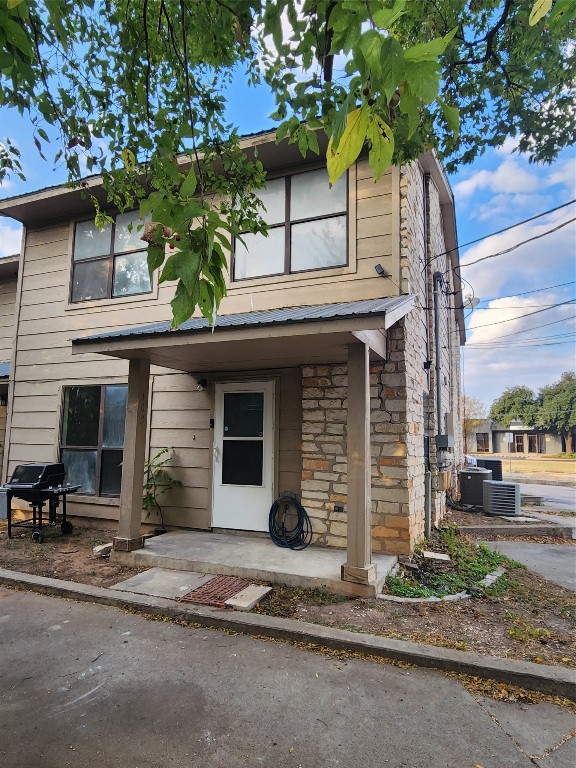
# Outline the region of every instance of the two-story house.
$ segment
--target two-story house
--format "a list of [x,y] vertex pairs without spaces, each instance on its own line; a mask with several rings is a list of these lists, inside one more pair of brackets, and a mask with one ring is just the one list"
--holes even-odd
[[[229,268],[228,291],[214,328],[198,317],[170,332],[172,286],[149,281],[145,248],[130,214],[120,214],[103,231],[95,228],[90,203],[80,191],[61,186],[1,201],[0,213],[25,225],[16,292],[3,472],[5,479],[19,462],[63,461],[68,481],[82,483],[80,493],[69,498],[69,512],[80,517],[119,521],[116,550],[142,548],[142,483],[145,460],[165,448],[173,449],[172,474],[183,483],[167,495],[163,511],[167,526],[214,531],[267,532],[270,506],[281,491],[295,491],[312,520],[314,544],[346,550],[342,578],[360,586],[375,583],[372,553],[406,554],[444,512],[445,490],[453,482],[462,459],[459,349],[464,333],[453,198],[442,167],[430,152],[408,167],[392,168],[375,184],[367,161],[361,158],[331,190],[323,162],[303,161],[295,145],[275,144],[273,132],[245,139],[247,152],[256,147],[269,177],[263,193],[270,236],[249,235],[236,244]],[[100,194],[98,178],[87,180],[91,193]]]

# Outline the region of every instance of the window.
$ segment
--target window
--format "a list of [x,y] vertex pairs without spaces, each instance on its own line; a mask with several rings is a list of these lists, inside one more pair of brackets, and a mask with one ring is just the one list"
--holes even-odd
[[120,496],[127,390],[127,385],[96,385],[92,386],[70,386],[64,388],[64,408],[61,441],[61,460],[66,470],[67,483],[82,485],[79,491],[82,495]]
[[489,433],[476,433],[477,452],[489,452]]
[[72,302],[128,296],[150,292],[151,286],[147,263],[147,250],[140,238],[141,234],[139,227],[142,223],[135,212],[116,215],[114,223],[107,223],[103,229],[99,229],[93,220],[79,222],[75,224],[73,254],[73,267],[71,297]]
[[268,236],[248,233],[242,235],[243,244],[238,238],[235,244],[233,279],[238,280],[265,276],[287,274],[347,265],[347,175],[343,176],[329,189],[327,170],[319,169],[269,181],[259,195],[265,207],[263,215],[269,226]]

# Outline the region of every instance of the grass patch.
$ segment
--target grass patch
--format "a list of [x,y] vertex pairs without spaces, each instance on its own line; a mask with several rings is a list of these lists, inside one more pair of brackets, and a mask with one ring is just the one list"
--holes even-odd
[[[474,543],[471,539],[459,535],[455,526],[434,533],[430,539],[424,541],[413,557],[410,569],[406,567],[401,570],[400,575],[387,577],[386,587],[389,594],[401,597],[442,597],[475,587],[483,578],[500,566],[515,569],[523,566],[490,549],[486,545]],[[430,560],[422,554],[425,549],[450,555],[450,562]]]
[[539,641],[544,643],[552,637],[552,632],[547,629],[535,626],[522,617],[510,614],[509,619],[512,623],[512,627],[506,631],[506,635],[512,639],[522,643],[526,643],[534,641]]

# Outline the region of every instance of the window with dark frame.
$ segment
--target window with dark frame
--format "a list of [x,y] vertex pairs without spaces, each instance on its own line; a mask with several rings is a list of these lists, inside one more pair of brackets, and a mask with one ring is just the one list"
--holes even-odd
[[489,433],[476,433],[477,452],[489,452]]
[[298,273],[315,270],[346,266],[348,262],[347,210],[348,192],[347,173],[329,189],[327,169],[319,169],[270,180],[259,194],[265,208],[263,216],[269,226],[268,237],[260,234],[244,233],[235,242],[233,281],[269,276]]
[[70,299],[72,303],[97,299],[116,298],[147,293],[151,292],[151,285],[147,262],[147,250],[140,238],[142,221],[136,211],[116,215],[113,223],[107,222],[103,229],[99,229],[92,219],[75,223],[72,262],[72,279]]
[[64,398],[60,458],[66,469],[66,479],[68,483],[82,485],[78,493],[85,495],[116,497],[120,496],[127,396],[127,385],[90,385],[86,386],[68,386],[64,388]]

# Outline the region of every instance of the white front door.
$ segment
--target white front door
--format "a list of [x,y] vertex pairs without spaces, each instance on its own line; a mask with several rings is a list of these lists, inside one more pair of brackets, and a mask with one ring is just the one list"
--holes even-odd
[[236,383],[217,383],[215,389],[213,485],[212,527],[259,531],[267,531],[269,511],[273,501],[274,453],[274,409],[275,381],[251,381]]

